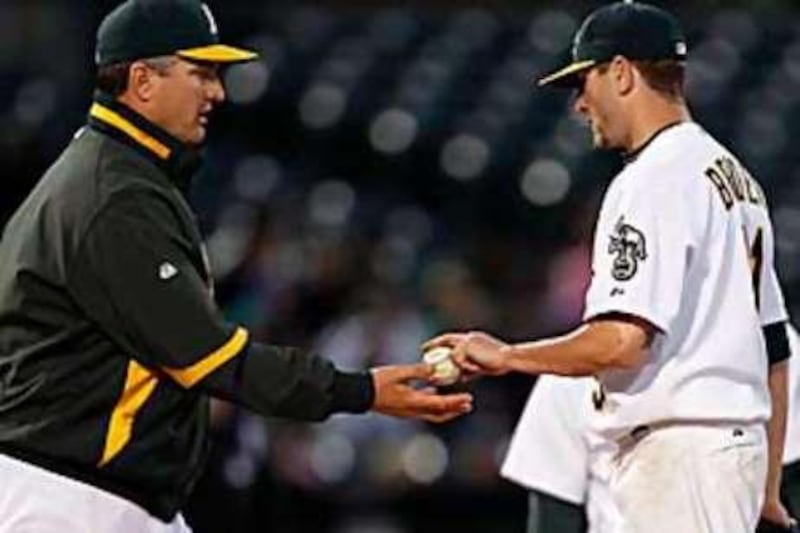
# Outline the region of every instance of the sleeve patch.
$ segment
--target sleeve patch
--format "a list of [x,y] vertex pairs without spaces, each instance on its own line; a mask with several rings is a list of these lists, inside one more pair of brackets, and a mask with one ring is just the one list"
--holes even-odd
[[626,223],[622,215],[615,226],[609,242],[608,253],[615,256],[612,265],[612,277],[618,281],[628,281],[635,276],[639,268],[639,261],[645,261],[648,257],[645,235],[632,225]]

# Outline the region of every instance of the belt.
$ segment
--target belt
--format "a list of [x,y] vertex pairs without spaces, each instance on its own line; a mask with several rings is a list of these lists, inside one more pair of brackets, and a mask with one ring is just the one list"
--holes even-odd
[[753,422],[743,422],[727,421],[721,422],[708,421],[704,422],[700,421],[695,422],[687,421],[665,420],[638,425],[628,432],[619,437],[616,441],[620,448],[620,451],[629,449],[654,431],[670,427],[680,426],[715,427],[730,427],[734,437],[744,435],[743,426],[749,426]]
[[671,425],[675,425],[675,422],[653,422],[655,423],[644,424],[636,426],[630,431],[624,434],[616,440],[620,452],[627,451],[643,439],[653,431]]

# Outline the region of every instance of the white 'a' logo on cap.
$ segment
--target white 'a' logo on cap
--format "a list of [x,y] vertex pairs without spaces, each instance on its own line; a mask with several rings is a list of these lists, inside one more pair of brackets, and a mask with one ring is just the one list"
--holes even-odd
[[201,6],[203,12],[208,22],[210,31],[214,35],[218,35],[218,28],[216,22],[210,9],[205,3],[202,3]]

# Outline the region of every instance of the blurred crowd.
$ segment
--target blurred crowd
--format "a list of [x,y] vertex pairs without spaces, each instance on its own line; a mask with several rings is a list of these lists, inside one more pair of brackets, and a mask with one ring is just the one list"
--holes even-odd
[[[483,328],[510,340],[561,332],[578,321],[589,276],[590,236],[602,191],[622,162],[616,155],[592,152],[586,129],[569,110],[568,96],[535,89],[533,80],[563,59],[579,19],[598,2],[542,5],[503,11],[473,8],[432,9],[283,2],[272,5],[239,1],[215,5],[225,37],[260,51],[264,60],[224,71],[229,104],[214,116],[206,170],[196,179],[192,198],[206,233],[219,299],[231,320],[245,324],[262,340],[311,348],[349,369],[417,360],[420,343],[441,330]],[[212,465],[189,509],[189,518],[197,531],[333,531],[337,532],[522,531],[526,503],[522,491],[500,480],[496,472],[532,380],[511,377],[469,385],[477,393],[476,413],[441,428],[384,418],[340,416],[317,426],[261,419],[222,404],[215,405],[217,436]],[[690,33],[689,96],[695,117],[743,158],[768,192],[776,227],[779,268],[791,306],[800,306],[800,152],[794,139],[800,128],[800,13],[790,8],[752,13],[743,8],[703,11],[690,3],[681,13]],[[92,87],[92,31],[111,2],[53,2],[5,2],[0,5],[0,166],[3,170],[0,224],[84,120]]]

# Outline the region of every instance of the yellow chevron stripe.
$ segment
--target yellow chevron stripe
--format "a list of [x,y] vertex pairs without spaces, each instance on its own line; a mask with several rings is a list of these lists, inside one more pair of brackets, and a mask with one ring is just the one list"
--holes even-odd
[[164,368],[163,371],[184,387],[189,388],[193,386],[209,374],[240,353],[248,341],[249,334],[246,329],[239,327],[227,342],[214,352],[200,360],[192,366],[180,369],[172,368]]
[[130,440],[136,416],[157,386],[158,380],[151,371],[141,366],[135,361],[131,360],[128,365],[125,384],[121,395],[113,411],[111,416],[102,457],[97,466],[104,466],[122,451]]

